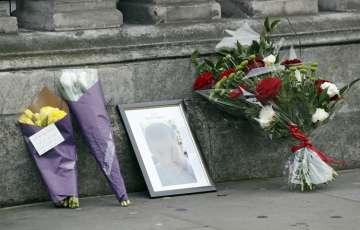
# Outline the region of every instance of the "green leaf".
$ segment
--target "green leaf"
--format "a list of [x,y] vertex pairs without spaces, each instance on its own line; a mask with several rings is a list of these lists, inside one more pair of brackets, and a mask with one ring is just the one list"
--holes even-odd
[[241,44],[240,44],[238,40],[236,46],[237,46],[237,50],[239,53],[240,55],[243,51],[243,48]]
[[214,67],[218,70],[220,70],[221,66],[222,68],[223,62],[222,61],[218,61],[220,62],[216,63]]
[[199,55],[199,53],[196,49],[191,55],[191,61],[196,67],[200,65],[199,64],[197,60]]
[[266,32],[270,32],[271,30],[270,22],[269,17],[266,17],[264,23],[264,25]]
[[327,90],[324,90],[319,96],[319,105],[318,103],[319,107],[324,103],[322,102],[324,102],[329,99],[329,97],[327,93]]
[[259,53],[260,45],[257,41],[253,41],[252,45],[248,48],[247,53],[248,56],[255,55],[257,55]]
[[219,50],[220,53],[225,54],[227,55],[232,53],[231,50],[226,49],[223,49]]
[[208,59],[205,59],[204,62],[209,66],[212,68],[215,66],[213,62]]
[[276,19],[278,20],[274,20],[271,24],[271,31],[275,31],[274,30],[278,25],[281,21],[280,19]]

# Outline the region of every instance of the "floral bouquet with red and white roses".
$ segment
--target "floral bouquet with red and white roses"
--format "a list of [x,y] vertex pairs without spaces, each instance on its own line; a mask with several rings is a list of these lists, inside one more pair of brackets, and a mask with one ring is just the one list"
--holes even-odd
[[[296,57],[295,51],[292,47],[288,58],[280,62],[279,53],[280,45],[272,42],[271,35],[280,21],[278,20],[272,22],[266,17],[264,24],[264,31],[259,35],[258,40],[254,40],[250,43],[244,35],[238,40],[234,39],[226,39],[220,42],[220,46],[230,40],[232,44],[227,43],[222,49],[217,46],[218,52],[217,62],[213,63],[209,60],[199,63],[197,59],[197,53],[193,54],[192,60],[198,72],[193,88],[219,108],[233,115],[245,118],[255,122],[273,138],[280,137],[291,137],[301,143],[291,148],[293,153],[288,165],[289,171],[289,184],[291,188],[299,188],[303,191],[312,189],[319,184],[325,184],[333,180],[337,174],[329,164],[344,162],[334,160],[314,147],[306,135],[321,125],[326,123],[334,112],[337,111],[348,91],[359,79],[355,80],[349,84],[339,89],[335,83],[321,78],[317,71],[317,63],[306,64]],[[249,27],[245,26],[246,30],[241,28],[237,31],[249,31]],[[251,31],[251,39],[256,32]],[[246,46],[242,45],[239,40],[243,41]]]

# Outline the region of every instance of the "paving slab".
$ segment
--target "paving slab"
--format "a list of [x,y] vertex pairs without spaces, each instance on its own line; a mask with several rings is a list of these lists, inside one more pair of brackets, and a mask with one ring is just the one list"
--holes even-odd
[[337,182],[321,188],[313,192],[302,193],[288,191],[285,182],[285,178],[281,178],[224,183],[218,185],[218,192],[202,194],[154,199],[148,199],[147,195],[143,193],[131,194],[133,204],[127,208],[120,208],[113,196],[106,196],[81,199],[81,208],[74,210],[55,209],[50,203],[40,203],[31,205],[0,209],[0,223],[1,229],[12,230],[41,230],[45,229],[60,230],[82,230],[97,229],[116,230],[120,229],[133,230],[161,229],[192,230],[273,229],[304,229],[329,230],[334,229],[351,230],[358,229],[360,222],[360,169],[341,171]]

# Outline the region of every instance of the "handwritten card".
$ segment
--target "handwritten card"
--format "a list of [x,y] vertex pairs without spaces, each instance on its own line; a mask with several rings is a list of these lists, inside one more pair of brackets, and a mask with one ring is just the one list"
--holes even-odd
[[29,139],[33,145],[39,155],[40,156],[41,156],[64,141],[64,137],[63,137],[58,129],[55,124],[52,124],[44,128],[30,137]]

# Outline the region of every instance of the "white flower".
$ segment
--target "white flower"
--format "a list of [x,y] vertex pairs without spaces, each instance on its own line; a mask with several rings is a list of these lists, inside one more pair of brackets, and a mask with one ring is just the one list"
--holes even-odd
[[92,85],[96,83],[97,79],[97,70],[95,69],[65,69],[67,70],[63,70],[62,76],[60,77],[60,81],[62,88],[62,93],[65,98],[72,101],[77,101]]
[[76,70],[77,77],[77,81],[79,85],[83,88],[88,88],[88,80],[87,82],[88,78],[87,74],[84,70],[78,69],[80,70]]
[[262,128],[266,128],[269,127],[269,126],[274,119],[275,115],[275,111],[273,110],[272,106],[268,105],[262,108],[259,114],[259,118],[255,118],[255,120],[257,120]]
[[63,70],[62,74],[60,78],[60,81],[63,87],[69,87],[69,88],[73,87],[74,83],[76,80],[76,73],[75,75],[72,71],[68,70]]
[[336,85],[332,83],[328,82],[324,82],[320,87],[322,88],[320,89],[327,90],[327,93],[330,98],[335,97],[333,96],[339,95],[339,91]]
[[295,73],[295,77],[299,83],[300,82],[302,81],[301,72],[298,70],[296,70]]
[[312,116],[312,121],[313,123],[320,122],[324,121],[325,120],[329,117],[329,113],[325,111],[325,110],[321,108],[317,108],[315,113]]
[[263,59],[264,63],[265,61],[266,66],[272,66],[276,61],[276,56],[275,56],[271,54],[271,55],[268,56]]

